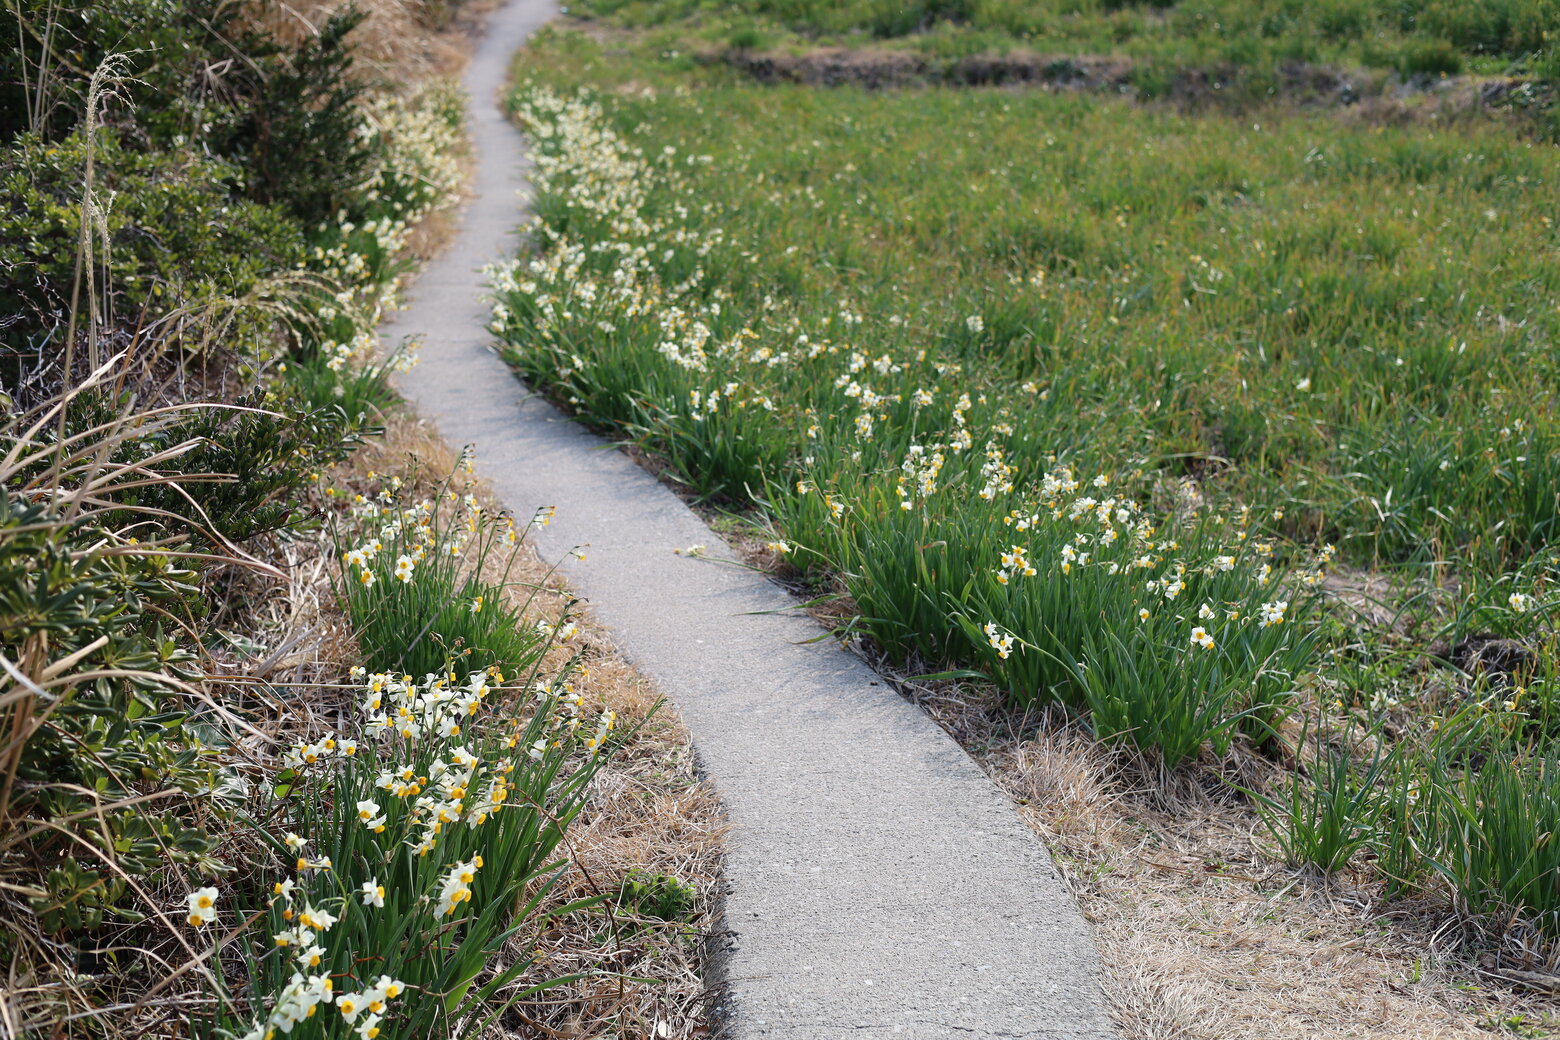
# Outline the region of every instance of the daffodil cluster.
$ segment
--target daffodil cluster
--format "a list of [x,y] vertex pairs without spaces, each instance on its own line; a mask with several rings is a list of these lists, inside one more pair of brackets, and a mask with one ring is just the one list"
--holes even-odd
[[[1145,472],[1147,463],[1084,468],[1073,447],[1064,458],[1037,443],[1034,411],[1058,409],[1048,386],[1031,379],[1015,386],[946,354],[1005,334],[990,313],[955,312],[936,317],[876,316],[903,331],[904,346],[862,348],[859,308],[758,293],[738,298],[725,275],[750,259],[716,213],[681,192],[706,159],[674,149],[641,147],[617,130],[597,98],[533,88],[524,93],[517,115],[537,146],[537,252],[493,269],[494,329],[509,340],[509,360],[583,410],[622,421],[651,422],[650,440],[669,445],[703,490],[734,493],[761,486],[788,555],[833,569],[883,639],[930,658],[973,657],[1019,702],[1059,698],[1081,708],[1101,675],[1173,689],[1208,732],[1239,722],[1261,740],[1289,699],[1310,651],[1308,615],[1332,550],[1300,558],[1277,544],[1280,517],[1211,509],[1190,482],[1161,490]],[[648,395],[653,421],[621,415],[621,386]],[[1096,715],[1123,732],[1150,733],[1134,720]],[[1147,718],[1162,709],[1146,691],[1132,711]]]
[[[355,517],[379,528],[374,534],[342,554],[343,567],[357,583],[366,587],[374,585],[384,568],[373,566],[385,550],[386,542],[399,543],[391,572],[395,581],[401,584],[411,584],[417,568],[432,553],[440,550],[440,537],[434,526],[435,506],[428,498],[406,507],[396,507],[390,489],[380,492],[379,501],[360,494],[354,496],[352,511]],[[465,535],[458,533],[442,549],[452,555],[458,555]]]
[[[336,821],[342,832],[285,833],[278,843],[289,863],[285,876],[270,887],[267,974],[277,982],[269,1007],[244,1035],[255,1039],[289,1034],[304,1021],[329,1012],[364,1040],[379,1036],[386,1024],[400,1021],[397,1002],[424,984],[409,972],[421,962],[402,956],[389,965],[394,974],[373,968],[386,962],[384,951],[359,947],[363,934],[407,935],[407,918],[425,936],[489,910],[477,906],[479,876],[490,859],[514,863],[506,843],[535,830],[532,824],[499,825],[512,812],[544,821],[561,810],[538,807],[538,796],[562,781],[571,760],[578,778],[588,779],[617,722],[614,712],[592,714],[569,674],[516,683],[493,667],[466,675],[426,675],[422,679],[356,668],[358,739],[328,734],[295,743],[284,752],[280,781],[337,806],[316,821]],[[218,890],[204,887],[188,896],[188,922],[197,928],[215,919]],[[502,877],[495,886],[524,883]]]
[[379,95],[365,104],[360,137],[374,145],[372,152],[378,160],[361,193],[368,207],[379,215],[357,222],[342,211],[334,222],[321,226],[309,265],[345,288],[322,309],[321,317],[328,322],[349,315],[354,332],[343,341],[327,344],[332,371],[369,355],[377,348],[378,336],[374,329],[384,314],[396,306],[397,281],[392,268],[404,250],[413,227],[431,211],[457,197],[461,181],[458,158],[460,145],[459,92],[451,83],[434,83],[407,97]]

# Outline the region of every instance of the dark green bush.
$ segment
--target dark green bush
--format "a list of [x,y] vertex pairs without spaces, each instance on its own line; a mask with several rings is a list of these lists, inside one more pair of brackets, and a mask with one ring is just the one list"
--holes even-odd
[[111,915],[127,920],[137,913],[128,880],[158,875],[173,863],[200,863],[207,869],[229,782],[204,746],[225,742],[230,717],[208,712],[196,660],[209,608],[197,563],[162,549],[164,540],[191,535],[171,549],[221,551],[222,540],[240,540],[296,522],[312,471],[345,455],[355,439],[340,408],[289,410],[257,391],[226,406],[132,412],[128,396],[88,387],[65,401],[62,429],[50,423],[29,432],[27,416],[11,416],[0,432],[0,654],[17,669],[0,677],[0,730],[14,735],[0,761],[0,798],[10,827],[0,827],[0,875],[16,877],[47,932],[95,930]]
[[[130,426],[106,459],[107,463],[127,465],[193,441],[193,445],[173,458],[150,468],[176,479],[116,493],[113,500],[124,509],[106,512],[105,520],[138,521],[141,540],[191,534],[199,545],[210,546],[217,535],[236,543],[298,523],[302,498],[314,472],[347,456],[358,441],[360,429],[337,404],[303,408],[258,389],[234,399],[230,405],[211,404],[190,410],[173,419],[148,423],[141,430]],[[123,412],[126,402],[101,394],[81,394],[73,401],[66,435],[111,423]]]
[[[182,489],[206,515],[212,527],[230,540],[240,541],[297,524],[303,492],[314,472],[347,456],[358,440],[344,411],[334,405],[304,411],[256,392],[233,401],[234,408],[205,408],[161,436],[169,439],[198,438],[200,445],[178,460],[177,466],[187,473],[231,475],[230,481],[186,483]],[[164,486],[154,486],[137,504],[167,510],[200,523],[184,496]]]
[[872,5],[867,23],[872,34],[881,38],[895,38],[930,27],[940,22],[962,23],[970,21],[976,5],[969,0],[887,0]]
[[[94,287],[121,319],[134,325],[153,320],[188,301],[243,294],[268,273],[291,267],[302,257],[302,236],[278,208],[231,197],[231,187],[239,172],[229,164],[187,153],[141,153],[123,147],[114,133],[98,133],[94,166],[97,197],[113,201],[107,208],[107,250],[98,242],[95,270],[83,273],[83,293]],[[79,240],[87,141],[79,132],[52,144],[29,132],[0,153],[0,321],[2,342],[21,349],[23,328],[48,327],[69,309]]]
[[0,50],[0,141],[7,141],[24,132],[36,132],[47,140],[58,140],[70,134],[81,120],[89,77],[110,53],[126,56],[126,73],[142,85],[132,91],[135,99],[153,108],[171,105],[181,93],[173,88],[197,48],[190,8],[202,5],[170,0],[11,0],[0,6],[0,38],[7,42]]
[[233,72],[221,86],[228,113],[226,121],[212,130],[213,148],[245,165],[249,194],[258,201],[279,203],[310,228],[349,208],[354,190],[369,177],[372,157],[359,105],[365,86],[349,77],[354,58],[347,37],[367,16],[350,6],[333,14],[318,31],[292,53],[251,35],[239,45],[252,60]]
[[244,173],[228,187],[244,189],[255,201],[280,204],[310,227],[338,212],[369,174],[370,150],[364,138],[359,102],[366,85],[350,76],[353,59],[348,36],[367,16],[350,6],[334,14],[297,48],[287,47],[249,25],[242,16],[255,7],[217,0],[18,0],[0,7],[0,36],[9,42],[0,53],[0,142],[31,134],[44,142],[62,142],[75,132],[85,112],[87,87],[94,71],[112,54],[123,58],[123,72],[101,115],[134,146],[148,150],[196,148],[238,162]]
[[763,31],[754,25],[747,25],[735,28],[728,37],[728,46],[734,50],[742,51],[763,49],[767,41]]
[[[165,795],[210,791],[216,779],[203,754],[183,736],[187,702],[174,684],[181,675],[189,679],[192,657],[169,632],[168,622],[185,622],[202,611],[193,574],[166,557],[115,552],[126,544],[86,520],[68,521],[43,504],[29,503],[8,489],[0,489],[0,652],[42,690],[5,678],[4,731],[22,739],[9,747],[4,763],[8,795],[5,811],[14,828],[0,832],[0,848],[8,848],[7,865],[21,863],[45,879],[45,893],[31,898],[46,931],[96,927],[124,893],[120,873],[142,877],[174,859],[189,861],[209,851],[213,841]],[[159,804],[155,814],[130,808],[126,801],[149,795]],[[80,654],[75,664],[50,678],[49,666]],[[28,820],[55,821],[47,827],[28,828]]]

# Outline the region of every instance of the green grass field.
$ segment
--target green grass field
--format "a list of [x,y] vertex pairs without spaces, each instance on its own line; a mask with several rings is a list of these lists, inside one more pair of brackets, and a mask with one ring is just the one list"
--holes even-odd
[[1260,0],[764,0],[717,4],[702,0],[584,0],[574,11],[643,28],[666,29],[668,36],[707,46],[786,50],[813,44],[856,46],[886,44],[942,58],[1028,49],[1054,54],[1112,54],[1144,64],[1140,87],[1153,87],[1154,77],[1176,67],[1235,70],[1256,78],[1257,91],[1270,84],[1282,63],[1328,64],[1428,77],[1462,72],[1554,78],[1560,7],[1552,0]]
[[[859,629],[910,669],[986,676],[1018,707],[1056,703],[1088,720],[1097,735],[1172,770],[1242,750],[1284,758],[1303,718],[1318,732],[1393,734],[1386,757],[1312,770],[1264,802],[1287,857],[1335,870],[1369,848],[1377,881],[1396,892],[1447,885],[1461,907],[1555,923],[1560,900],[1544,880],[1560,861],[1542,835],[1556,823],[1556,577],[1560,577],[1559,273],[1551,191],[1560,167],[1555,151],[1492,121],[1392,128],[1295,110],[1193,114],[1088,95],[990,89],[879,91],[755,85],[728,68],[688,58],[703,23],[695,19],[636,35],[553,31],[523,55],[516,109],[538,153],[536,255],[499,274],[498,323],[517,369],[593,422],[635,438],[696,493],[745,512],[819,589],[848,592]],[[801,5],[764,11],[790,26],[845,31]],[[1470,650],[1494,638],[1509,653],[1497,663]]]
[[[784,299],[787,319],[821,331],[845,312],[876,317],[835,336],[869,357],[928,349],[937,363],[963,366],[957,382],[1025,415],[1025,431],[1038,449],[1115,465],[1137,459],[1163,472],[1209,478],[1222,490],[1284,509],[1283,534],[1333,541],[1359,564],[1479,561],[1500,568],[1527,558],[1556,533],[1554,412],[1560,379],[1560,268],[1550,262],[1558,238],[1546,185],[1560,172],[1555,153],[1489,125],[1436,134],[1416,129],[1350,128],[1325,115],[1248,123],[1039,92],[935,91],[880,93],[744,86],[674,60],[604,61],[582,36],[556,43],[555,84],[705,83],[697,92],[613,100],[613,121],[639,138],[712,157],[709,163],[677,164],[679,183],[649,205],[698,203],[679,223],[684,235],[721,237],[703,267],[746,315]],[[730,469],[702,466],[687,477],[704,491],[735,492],[757,480],[754,460],[733,456]],[[831,392],[805,403],[827,411]]]

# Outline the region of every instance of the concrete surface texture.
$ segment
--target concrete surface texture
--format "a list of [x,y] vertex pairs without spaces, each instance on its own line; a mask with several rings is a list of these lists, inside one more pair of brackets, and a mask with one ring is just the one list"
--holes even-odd
[[538,539],[543,556],[561,560],[575,545],[589,545],[585,561],[569,559],[562,570],[640,668],[657,681],[689,725],[701,760],[724,801],[731,823],[723,914],[715,939],[718,1031],[733,1038],[956,1037],[1104,1038],[1113,1034],[1097,982],[1098,962],[1089,931],[1041,843],[960,747],[859,660],[825,640],[785,592],[756,573],[674,554],[674,548],[704,543],[714,557],[731,552],[675,495],[623,455],[526,391],[490,348],[480,267],[516,250],[526,168],[522,140],[496,106],[512,54],[555,10],[538,0],[514,0],[494,13],[466,76],[477,161],[475,191],[450,249],[412,286],[410,306],[385,329],[386,342],[421,335],[421,363],[402,382],[403,392],[452,445],[476,444],[479,469],[519,518],[556,504],[557,520]]

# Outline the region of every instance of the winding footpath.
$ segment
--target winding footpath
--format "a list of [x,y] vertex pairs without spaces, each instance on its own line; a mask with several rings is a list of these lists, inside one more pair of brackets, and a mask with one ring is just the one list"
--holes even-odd
[[556,10],[547,0],[513,0],[493,14],[465,77],[477,163],[474,192],[450,249],[412,286],[411,303],[383,332],[387,343],[422,336],[421,363],[401,381],[404,394],[451,444],[476,443],[481,471],[515,515],[526,517],[543,504],[558,506],[556,521],[537,538],[543,557],[562,560],[575,545],[590,545],[586,560],[567,559],[563,571],[639,668],[657,681],[679,710],[730,817],[723,916],[712,942],[720,1035],[736,1038],[974,1037],[1107,1038],[1113,1034],[1099,989],[1097,958],[1089,931],[1039,839],[958,745],[857,658],[816,637],[820,631],[780,588],[755,573],[673,554],[674,547],[724,545],[675,495],[622,454],[526,391],[491,349],[481,267],[518,249],[526,165],[522,139],[497,107],[512,55]]

